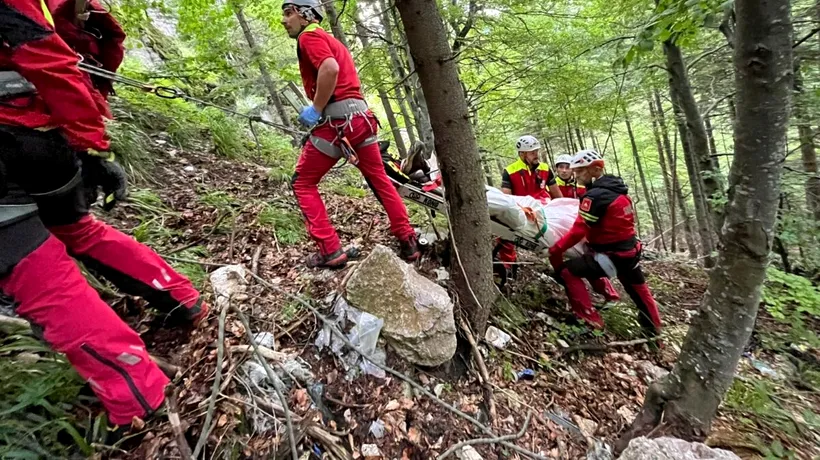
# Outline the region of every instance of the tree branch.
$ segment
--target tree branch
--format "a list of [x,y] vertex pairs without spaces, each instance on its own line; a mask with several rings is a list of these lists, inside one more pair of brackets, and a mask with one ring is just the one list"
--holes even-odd
[[467,446],[485,444],[495,444],[507,441],[515,440],[523,436],[527,429],[532,416],[532,411],[528,411],[527,416],[521,429],[518,433],[491,438],[482,438],[469,440],[461,442],[453,446],[437,458],[437,460],[443,460],[460,449]]
[[820,28],[813,28],[811,32],[799,40],[794,44],[793,43],[792,48],[796,48],[797,47],[812,37],[819,32],[820,32]]

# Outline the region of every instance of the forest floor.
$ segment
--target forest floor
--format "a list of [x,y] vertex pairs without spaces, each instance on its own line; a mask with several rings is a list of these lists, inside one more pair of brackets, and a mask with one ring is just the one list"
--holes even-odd
[[[550,458],[584,458],[590,445],[601,442],[611,445],[639,411],[648,383],[672,368],[691,319],[709,283],[705,272],[692,261],[668,256],[644,261],[648,281],[657,298],[665,325],[664,349],[652,352],[646,344],[605,346],[638,338],[634,307],[627,300],[604,312],[608,330],[602,335],[579,334],[579,328],[566,325],[571,317],[563,292],[533,256],[521,255],[533,265],[523,265],[494,310],[491,323],[513,335],[514,339],[503,351],[481,341],[498,412],[491,426],[498,435],[518,432],[529,412],[533,415],[526,432],[514,443]],[[201,145],[199,151],[175,149],[161,136],[153,137],[161,150],[131,193],[131,199],[102,218],[153,247],[212,297],[206,275],[223,264],[241,264],[282,290],[304,298],[327,312],[331,308],[326,300],[357,264],[340,271],[306,269],[302,259],[314,248],[305,235],[298,210],[283,175],[255,164],[218,158]],[[324,324],[297,302],[250,279],[246,292],[232,302],[249,316],[252,332],[268,331],[275,336],[275,351],[301,356],[323,388],[321,403],[334,420],[323,420],[306,387],[291,386],[288,397],[290,410],[303,421],[296,426],[320,428],[355,458],[365,458],[364,445],[375,444],[386,459],[434,459],[456,443],[486,436],[471,424],[394,377],[382,379],[366,375],[346,380],[344,366],[329,350],[319,351],[313,342]],[[802,360],[770,344],[787,327],[760,308],[759,324],[706,444],[733,450],[743,458],[813,458],[820,453],[820,385],[816,349],[801,348]],[[152,352],[178,366],[179,413],[187,444],[193,447],[201,434],[217,371],[222,374],[212,426],[204,453],[207,458],[261,458],[288,445],[282,417],[270,433],[254,433],[249,412],[256,404],[249,399],[241,362],[253,357],[235,346],[248,343],[242,323],[230,312],[225,323],[226,356],[221,370],[216,369],[218,314],[215,310],[206,324],[190,334],[151,327],[154,320],[141,301],[109,293],[111,304],[141,333]],[[362,187],[356,169],[347,166],[332,171],[321,187],[330,216],[344,242],[357,244],[365,257],[376,243],[398,248],[389,233],[387,219],[373,195]],[[420,368],[403,361],[388,350],[386,363],[462,411],[487,422],[482,385],[468,354],[446,368]],[[114,458],[179,458],[177,439],[165,415],[151,418],[138,433],[109,448],[97,447],[98,456]],[[484,458],[519,458],[509,449],[475,445]],[[435,280],[438,257],[430,252],[417,265],[419,271]],[[309,431],[300,444],[320,455],[328,446]],[[410,208],[413,222],[428,231],[428,222],[422,210]],[[384,435],[378,439],[369,431],[376,420],[384,422]],[[571,350],[576,344],[601,344],[600,350]],[[516,378],[524,368],[535,372],[532,379]]]

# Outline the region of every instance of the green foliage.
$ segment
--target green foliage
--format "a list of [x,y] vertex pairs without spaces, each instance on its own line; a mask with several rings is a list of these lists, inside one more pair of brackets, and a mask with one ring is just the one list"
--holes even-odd
[[132,206],[137,209],[139,213],[140,223],[135,227],[131,231],[132,236],[138,241],[153,247],[158,247],[163,245],[177,233],[165,225],[167,219],[177,217],[176,213],[163,203],[161,198],[153,191],[145,189],[135,189],[130,192],[129,201]]
[[[200,289],[204,288],[208,279],[208,274],[205,269],[201,264],[169,260],[169,262],[175,270],[190,280],[194,286]],[[208,250],[201,246],[195,246],[175,254],[181,259],[195,260],[202,259],[206,259],[209,255]]]
[[127,171],[131,179],[144,183],[148,177],[148,169],[153,162],[149,146],[151,141],[149,136],[138,126],[132,122],[114,120],[108,123],[107,132],[111,140],[111,151],[116,154],[117,160]]
[[206,205],[211,206],[221,211],[228,212],[238,204],[237,199],[230,193],[220,190],[213,190],[198,196],[198,201]]
[[783,339],[789,342],[802,343],[815,347],[820,346],[820,341],[816,332],[807,326],[807,319],[812,318],[816,321],[820,316],[820,289],[809,280],[803,277],[786,273],[771,267],[767,272],[767,280],[763,289],[763,300],[766,309],[773,318],[782,323],[790,326]]
[[260,211],[257,217],[257,221],[261,226],[271,227],[275,231],[279,244],[290,245],[304,241],[307,236],[304,226],[303,220],[300,212],[289,207],[275,203],[269,203]]
[[[94,452],[76,427],[82,428],[85,423],[74,409],[81,389],[84,383],[62,356],[49,351],[43,343],[27,335],[11,335],[0,338],[0,458],[68,458],[79,453],[88,457]],[[22,352],[38,354],[39,358],[36,362],[25,361]]]

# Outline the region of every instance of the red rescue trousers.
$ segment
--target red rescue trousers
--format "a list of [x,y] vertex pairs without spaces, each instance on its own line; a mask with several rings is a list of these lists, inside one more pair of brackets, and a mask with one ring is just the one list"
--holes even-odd
[[[322,153],[308,140],[301,153],[291,183],[292,189],[304,216],[308,233],[318,246],[322,255],[330,255],[341,248],[341,242],[329,219],[326,208],[318,190],[318,184],[325,175],[340,160]],[[377,198],[384,208],[389,218],[391,232],[399,241],[406,241],[416,234],[411,226],[405,205],[386,174],[377,142],[356,149],[359,161],[357,166]],[[356,115],[344,131],[351,144],[355,146],[377,132],[377,120],[369,111],[367,115]],[[335,129],[327,123],[314,129],[313,135],[329,141],[335,141],[337,134]],[[331,122],[338,125],[339,120]]]
[[126,325],[89,285],[70,255],[82,261],[89,270],[108,279],[123,292],[145,298],[155,308],[168,314],[175,322],[196,321],[208,312],[190,281],[175,271],[149,248],[89,215],[80,163],[57,130],[46,132],[0,126],[0,161],[5,172],[0,189],[0,290],[15,301],[17,314],[31,322],[32,326],[56,351],[64,353],[71,364],[89,383],[109,413],[109,418],[113,424],[128,424],[134,416],[144,417],[161,404],[168,379],[150,359],[138,334]]

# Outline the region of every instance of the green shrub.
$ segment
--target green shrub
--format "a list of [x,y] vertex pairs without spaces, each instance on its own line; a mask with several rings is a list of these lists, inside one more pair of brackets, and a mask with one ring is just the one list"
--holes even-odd
[[304,226],[302,216],[300,212],[281,205],[267,204],[260,212],[257,217],[257,221],[260,225],[273,228],[280,244],[288,245],[297,243],[305,240],[307,236]]
[[806,321],[809,317],[820,318],[820,288],[814,286],[809,279],[799,276],[786,273],[771,267],[767,272],[767,279],[763,288],[763,301],[769,314],[779,322],[791,326],[783,339],[790,342],[804,343],[810,346],[816,347],[820,346],[820,341],[815,331],[808,327]]

